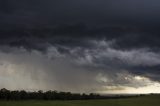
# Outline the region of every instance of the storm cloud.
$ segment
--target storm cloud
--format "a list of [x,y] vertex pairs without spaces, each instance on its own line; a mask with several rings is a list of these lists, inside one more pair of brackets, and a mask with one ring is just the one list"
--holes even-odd
[[[138,94],[143,89],[149,89],[153,87],[157,89],[160,87],[160,71],[159,73],[160,65],[160,42],[159,21],[160,15],[158,14],[160,10],[159,5],[159,1],[152,0],[120,0],[122,1],[104,0],[70,0],[66,1],[50,0],[42,1],[44,0],[36,0],[32,1],[24,0],[18,1],[20,0],[2,0],[0,3],[0,87],[5,87],[9,89],[16,89],[37,90],[41,89],[46,90],[52,89],[53,90],[57,90],[77,92],[86,92],[121,93],[130,92],[126,89],[137,90]],[[154,92],[153,90],[149,92]]]

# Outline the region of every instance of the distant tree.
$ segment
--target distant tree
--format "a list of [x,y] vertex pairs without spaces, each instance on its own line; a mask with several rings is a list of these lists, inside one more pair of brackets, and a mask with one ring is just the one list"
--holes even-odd
[[4,88],[0,90],[0,98],[6,100],[8,99],[10,95],[10,91]]

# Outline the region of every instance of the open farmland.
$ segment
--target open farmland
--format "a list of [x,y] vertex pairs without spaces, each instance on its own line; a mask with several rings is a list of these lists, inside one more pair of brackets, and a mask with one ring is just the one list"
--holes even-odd
[[61,101],[40,101],[36,100],[20,101],[0,101],[0,106],[160,106],[160,95],[148,95],[150,96],[145,96],[129,98],[121,99],[112,99],[96,100],[83,100]]

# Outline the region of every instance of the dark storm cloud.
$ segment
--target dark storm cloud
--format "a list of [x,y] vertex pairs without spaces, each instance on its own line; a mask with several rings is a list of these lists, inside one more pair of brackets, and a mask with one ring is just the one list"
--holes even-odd
[[52,27],[35,28],[31,29],[27,29],[21,28],[22,29],[2,30],[0,32],[1,36],[0,43],[2,45],[19,46],[17,47],[22,46],[26,48],[27,49],[32,49],[45,50],[45,49],[49,44],[54,45],[78,46],[90,47],[93,45],[91,45],[86,41],[91,40],[104,40],[102,39],[111,40],[116,40],[117,45],[112,46],[118,49],[148,48],[154,50],[159,50],[160,45],[159,41],[160,37],[158,32],[151,32],[150,30],[146,31],[146,30],[142,28],[138,28],[119,26],[107,26],[98,28],[96,27],[90,27],[82,23],[77,23],[79,24],[72,24],[68,25],[68,24]]
[[[139,87],[146,86],[151,80],[156,81],[160,81],[159,73],[160,61],[160,42],[159,29],[160,21],[158,20],[160,17],[159,13],[160,9],[160,2],[155,0],[140,0],[142,1],[134,0],[120,0],[122,1],[114,0],[84,0],[86,1],[78,0],[36,0],[32,1],[26,0],[0,0],[0,57],[4,65],[1,66],[3,70],[9,70],[13,68],[15,70],[3,72],[6,77],[11,77],[12,73],[16,77],[16,72],[22,70],[22,73],[19,74],[18,79],[23,74],[27,73],[27,79],[31,77],[34,82],[32,86],[35,88],[34,84],[39,83],[39,87],[46,89],[56,88],[58,89],[67,87],[67,89],[71,89],[77,91],[80,87],[84,87],[86,91],[90,91],[86,86],[90,83],[93,88],[97,89],[97,86],[105,86],[110,85],[115,86],[124,85],[122,86]],[[146,82],[140,81],[134,77],[138,75],[148,78]],[[32,74],[39,74],[36,78]],[[33,81],[26,80],[28,84]],[[55,85],[50,85],[53,81]],[[18,83],[21,85],[22,81]],[[29,62],[31,58],[32,62]],[[23,63],[19,62],[23,60]]]
[[[121,47],[128,47],[128,48],[136,46],[139,47],[150,46],[155,48],[160,45],[158,41],[159,37],[159,33],[158,30],[159,20],[157,20],[159,16],[159,2],[154,0],[150,1],[150,0],[145,1],[131,0],[114,1],[110,0],[107,1],[103,0],[98,1],[94,0],[80,1],[82,0],[54,1],[48,0],[44,2],[43,0],[28,1],[26,0],[21,1],[17,0],[16,1],[10,0],[2,0],[0,4],[1,32],[2,44],[9,43],[16,46],[21,44],[27,48],[35,48],[44,49],[43,42],[46,43],[44,40],[48,42],[54,42],[64,43],[70,41],[71,43],[70,45],[76,45],[72,43],[81,42],[79,38],[84,37],[85,40],[88,37],[98,39],[96,38],[118,39],[118,45]],[[59,39],[54,41],[47,41],[49,39]],[[38,42],[38,44],[33,44],[33,42]],[[38,45],[42,43],[41,47]],[[42,37],[46,38],[41,40]],[[78,40],[76,40],[78,36]]]
[[2,0],[0,4],[1,4],[1,18],[3,18],[2,23],[7,23],[8,21],[10,25],[15,24],[12,26],[23,26],[23,27],[28,25],[29,27],[42,25],[41,26],[48,24],[46,25],[50,25],[57,24],[80,22],[83,22],[95,25],[100,24],[100,25],[109,24],[130,24],[149,25],[159,24],[159,1],[155,0],[140,0],[142,1],[134,0],[120,0],[122,1],[115,0],[117,1],[109,0],[89,0],[85,1],[79,0],[67,0],[69,1],[61,0],[62,1],[54,0],[55,1],[50,0],[46,0],[45,2],[42,0],[26,1],[28,0],[14,0],[16,1],[10,0]]

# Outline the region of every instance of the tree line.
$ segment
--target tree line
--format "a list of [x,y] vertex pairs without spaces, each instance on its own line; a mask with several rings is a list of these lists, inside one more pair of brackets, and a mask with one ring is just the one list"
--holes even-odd
[[119,95],[109,96],[96,94],[92,93],[88,94],[83,93],[83,94],[78,93],[64,92],[53,91],[49,90],[50,91],[45,91],[45,92],[41,90],[32,92],[31,91],[19,90],[21,91],[17,90],[13,91],[5,89],[6,88],[4,88],[0,90],[0,100],[81,100],[98,99],[117,99],[126,98],[142,96],[143,95],[131,95],[133,96],[129,95],[128,96],[126,95]]
[[44,92],[42,90],[38,91],[30,92],[29,90],[28,92],[24,90],[18,91],[20,90],[12,91],[8,90],[4,88],[0,90],[0,99],[3,100],[80,100],[85,99],[83,100],[88,99],[100,99],[101,97],[100,95],[91,93],[89,94],[83,94],[85,93],[81,94],[77,93],[66,92],[50,91],[52,90]]

